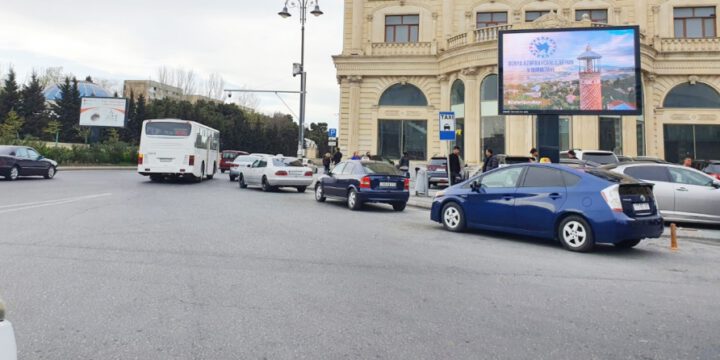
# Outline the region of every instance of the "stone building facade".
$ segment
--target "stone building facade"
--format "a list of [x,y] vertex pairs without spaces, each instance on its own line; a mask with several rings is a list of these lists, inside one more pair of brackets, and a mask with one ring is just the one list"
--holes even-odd
[[340,145],[345,153],[370,151],[391,158],[396,158],[406,151],[417,161],[447,152],[438,139],[438,112],[454,110],[458,116],[458,142],[468,163],[481,163],[481,149],[491,147],[498,153],[524,155],[536,144],[537,120],[532,116],[501,116],[497,110],[497,31],[508,29],[537,29],[567,27],[600,27],[618,25],[639,25],[641,32],[641,52],[644,116],[577,116],[561,118],[560,135],[562,148],[603,149],[630,156],[644,155],[662,157],[674,162],[687,154],[699,159],[720,158],[720,39],[717,35],[717,11],[720,0],[386,0],[345,0],[343,49],[341,54],[334,57],[340,89]]

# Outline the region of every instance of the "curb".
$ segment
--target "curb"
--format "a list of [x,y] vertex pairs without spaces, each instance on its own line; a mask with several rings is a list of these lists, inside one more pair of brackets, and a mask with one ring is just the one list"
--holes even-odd
[[62,167],[58,167],[58,171],[87,171],[110,170],[137,170],[136,166],[129,167],[125,166],[70,166],[66,167],[60,166]]
[[425,202],[420,200],[414,199],[412,197],[408,200],[407,205],[410,206],[421,209],[430,210],[432,207],[432,202],[428,203]]

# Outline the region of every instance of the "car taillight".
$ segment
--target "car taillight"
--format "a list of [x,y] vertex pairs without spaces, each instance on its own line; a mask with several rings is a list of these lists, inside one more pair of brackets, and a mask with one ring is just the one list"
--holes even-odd
[[138,165],[142,165],[144,160],[144,158],[143,154],[139,153],[138,156],[137,163]]
[[619,190],[619,185],[613,185],[601,191],[601,194],[608,205],[612,211],[617,212],[623,212],[622,203]]
[[276,176],[288,176],[288,172],[283,170],[280,170],[275,173]]
[[404,181],[404,190],[408,191],[410,186],[410,180],[409,178],[405,178]]
[[360,180],[360,188],[366,189],[370,189],[371,187],[371,180],[368,176],[364,177]]
[[194,166],[195,158],[195,156],[194,155],[190,155],[188,159],[188,162],[189,166]]
[[238,164],[232,163],[234,164],[229,165],[234,168],[239,166],[239,164]]
[[304,176],[307,177],[311,177],[313,176],[313,172],[312,171],[309,171],[305,172]]

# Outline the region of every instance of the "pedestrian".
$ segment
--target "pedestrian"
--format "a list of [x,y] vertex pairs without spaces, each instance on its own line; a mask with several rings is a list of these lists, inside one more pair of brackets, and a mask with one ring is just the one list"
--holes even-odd
[[532,158],[532,162],[539,162],[540,159],[538,150],[535,148],[531,148],[530,153],[530,154]]
[[371,160],[371,156],[369,151],[365,153],[366,154],[362,156],[361,160],[366,161],[367,161]]
[[568,154],[568,159],[573,159],[577,160],[578,159],[574,150],[569,150],[567,154]]
[[399,161],[398,168],[399,170],[403,172],[406,177],[409,177],[409,167],[410,161],[409,157],[408,152],[404,152],[403,155]]
[[342,160],[343,155],[339,147],[333,156],[332,161],[332,163],[335,165],[339,164]]
[[451,186],[457,184],[461,178],[461,161],[459,156],[460,150],[460,146],[455,146],[452,152],[449,156],[449,181]]
[[330,153],[326,153],[322,160],[325,172],[325,174],[328,174],[330,172],[330,168],[332,161],[333,161]]
[[496,158],[492,149],[489,148],[485,150],[485,161],[484,161],[482,170],[483,172],[490,171],[494,169],[499,167],[499,163],[497,158]]
[[687,155],[683,161],[683,166],[686,167],[693,167],[693,158]]
[[353,157],[352,155],[351,160],[361,160],[361,157],[359,156],[358,151],[354,151],[356,152],[353,152]]

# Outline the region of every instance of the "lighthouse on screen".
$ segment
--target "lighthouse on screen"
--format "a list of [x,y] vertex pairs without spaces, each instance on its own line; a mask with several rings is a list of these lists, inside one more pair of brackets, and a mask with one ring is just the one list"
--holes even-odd
[[602,88],[601,77],[600,60],[602,56],[592,51],[590,45],[588,45],[585,52],[576,58],[580,61],[580,69],[579,73],[580,83],[580,110],[602,110]]

